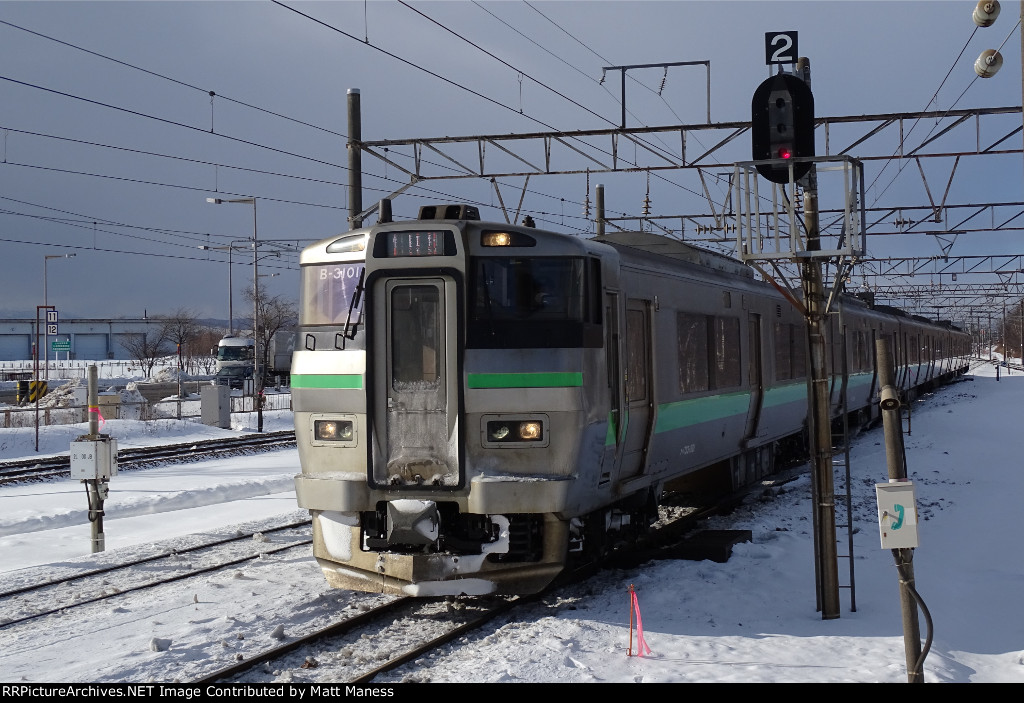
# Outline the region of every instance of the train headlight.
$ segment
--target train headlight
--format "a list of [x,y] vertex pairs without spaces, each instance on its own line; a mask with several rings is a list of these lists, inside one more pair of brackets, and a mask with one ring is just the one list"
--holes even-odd
[[511,421],[489,421],[486,425],[486,438],[488,443],[501,443],[540,442],[544,440],[543,423],[537,420],[515,420]]
[[329,253],[343,253],[364,251],[366,247],[366,242],[367,236],[364,232],[360,234],[348,235],[343,237],[335,241],[328,245],[326,251]]
[[490,230],[482,232],[480,242],[482,247],[532,247],[536,246],[536,238],[521,232],[512,231]]
[[509,246],[511,243],[511,236],[505,232],[487,232],[482,235],[482,245],[487,247],[502,246]]
[[328,420],[318,420],[314,422],[314,436],[316,440],[323,441],[334,441],[351,442],[354,436],[354,424],[350,421]]
[[542,439],[542,427],[540,422],[532,421],[519,423],[519,435],[522,440],[527,441],[537,441]]

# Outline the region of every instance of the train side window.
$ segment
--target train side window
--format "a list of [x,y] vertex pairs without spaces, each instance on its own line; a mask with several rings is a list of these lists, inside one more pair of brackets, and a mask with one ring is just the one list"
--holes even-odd
[[690,393],[706,391],[710,389],[708,341],[708,316],[682,312],[677,314],[677,337],[679,380],[680,393]]
[[714,387],[719,389],[735,387],[741,385],[740,344],[740,330],[739,319],[730,317],[715,317],[715,372]]
[[806,376],[806,352],[805,341],[802,334],[802,326],[783,323],[775,323],[774,328],[776,381],[798,379]]
[[798,379],[807,376],[806,353],[806,349],[803,326],[798,325],[790,325],[792,344],[793,374],[791,378]]
[[790,325],[777,322],[773,325],[775,369],[775,376],[776,380],[788,380],[792,378],[792,370],[790,329]]

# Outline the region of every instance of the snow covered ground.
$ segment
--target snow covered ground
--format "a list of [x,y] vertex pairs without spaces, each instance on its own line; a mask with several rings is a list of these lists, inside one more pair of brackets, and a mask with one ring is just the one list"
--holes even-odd
[[[855,497],[860,530],[855,536],[857,611],[850,612],[848,591],[841,592],[841,618],[825,621],[816,613],[808,479],[801,479],[709,523],[711,529],[750,529],[754,541],[737,546],[729,562],[656,561],[633,570],[607,572],[449,647],[442,654],[410,664],[384,678],[384,682],[903,682],[906,676],[897,576],[890,551],[880,549],[873,484],[887,480],[882,430],[860,436],[854,446]],[[934,620],[934,639],[924,667],[926,682],[1024,682],[1024,565],[1020,521],[1024,481],[1020,407],[1024,407],[1024,376],[1004,370],[997,382],[993,366],[984,364],[962,382],[941,390],[914,406],[912,435],[906,438],[908,468],[916,488],[920,541],[914,560],[917,586]],[[190,534],[297,513],[290,479],[298,468],[294,449],[240,458],[121,473],[112,480],[105,524],[107,554],[160,540],[170,545]],[[0,590],[46,571],[46,564],[87,568],[92,562],[83,486],[69,479],[0,489]],[[98,628],[88,641],[67,641],[67,659],[81,659],[83,651],[121,653],[123,667],[96,676],[96,680],[130,682],[162,680],[160,661],[180,656],[179,647],[201,648],[218,634],[190,608],[167,608],[137,624],[137,638],[115,628]],[[125,447],[200,439],[244,430],[255,422],[239,415],[234,430],[219,430],[187,421],[109,421],[103,429]],[[0,682],[89,681],[88,676],[41,662],[35,666],[0,645]],[[310,556],[286,578],[259,584],[260,589],[326,594],[328,590]],[[35,455],[33,428],[0,430],[0,459]],[[42,428],[39,454],[65,451],[85,425]],[[630,588],[635,588],[648,654],[636,656],[639,633],[630,627]],[[52,647],[59,620],[45,618],[37,637]],[[288,412],[266,413],[266,430],[290,427]],[[168,651],[152,652],[148,646],[156,630],[175,642]],[[284,671],[278,681],[299,681],[311,671]],[[142,594],[123,608],[151,606]],[[841,562],[840,581],[847,584],[845,561]]]

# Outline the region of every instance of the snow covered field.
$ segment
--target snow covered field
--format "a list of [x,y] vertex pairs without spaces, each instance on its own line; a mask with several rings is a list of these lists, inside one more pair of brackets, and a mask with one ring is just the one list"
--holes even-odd
[[[712,529],[750,529],[754,541],[737,546],[729,562],[655,561],[634,570],[607,572],[449,647],[443,653],[393,672],[384,681],[490,682],[906,682],[897,578],[890,551],[879,548],[873,485],[887,478],[882,430],[876,429],[859,437],[852,452],[860,531],[855,535],[857,612],[850,612],[847,591],[841,592],[842,617],[824,622],[815,608],[809,481],[804,477],[706,525]],[[1024,550],[1021,545],[1020,505],[1024,490],[1024,434],[1020,430],[1024,377],[1015,372],[996,381],[995,368],[986,363],[962,382],[941,390],[914,407],[913,434],[906,438],[908,468],[917,490],[920,540],[914,563],[918,588],[934,618],[934,640],[924,666],[926,682],[1024,682]],[[118,474],[112,481],[105,526],[108,553],[194,533],[296,513],[290,477],[298,470],[296,451],[287,450],[216,462],[201,462]],[[81,661],[84,651],[123,662],[119,669],[95,675],[96,680],[130,682],[170,680],[166,663],[217,644],[227,613],[246,609],[236,596],[213,590],[208,603],[149,604],[143,594],[119,604],[135,614],[135,630],[98,628],[88,641],[67,641],[67,661]],[[0,591],[46,572],[46,564],[86,568],[92,563],[83,486],[69,479],[0,489]],[[198,439],[246,430],[255,420],[238,416],[236,429],[221,430],[186,421],[109,421],[103,429],[125,447]],[[57,669],[23,655],[32,641],[8,642],[0,628],[0,680],[5,682],[90,681],[89,667]],[[251,587],[322,595],[329,591],[310,556],[286,578]],[[34,455],[30,429],[0,430],[0,459]],[[84,429],[81,425],[43,428],[40,453],[63,452]],[[638,633],[630,630],[630,585],[636,589],[648,655],[636,657]],[[41,621],[38,640],[59,647],[59,616]],[[281,672],[278,681],[300,681],[331,674],[324,669]],[[271,412],[266,417],[267,431],[290,426],[288,412]],[[152,652],[148,644],[155,635],[174,642],[168,651]],[[288,627],[288,612],[279,612],[272,621]],[[839,575],[846,584],[844,561]]]

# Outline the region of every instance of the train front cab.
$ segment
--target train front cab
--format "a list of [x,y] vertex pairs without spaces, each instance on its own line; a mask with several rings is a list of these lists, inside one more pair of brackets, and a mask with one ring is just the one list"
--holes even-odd
[[[568,539],[566,513],[581,454],[580,427],[594,425],[585,418],[584,365],[593,364],[602,346],[599,299],[583,296],[589,280],[600,281],[600,260],[585,254],[578,240],[562,237],[534,248],[538,235],[463,222],[417,222],[376,226],[303,253],[303,321],[293,365],[295,415],[303,473],[295,478],[298,503],[313,514],[314,552],[329,582],[337,587],[416,595],[538,591],[563,568]],[[336,440],[320,434],[325,426],[345,427]],[[341,241],[362,243],[345,257]],[[331,298],[332,314],[312,313]],[[604,426],[588,430],[603,440]]]

